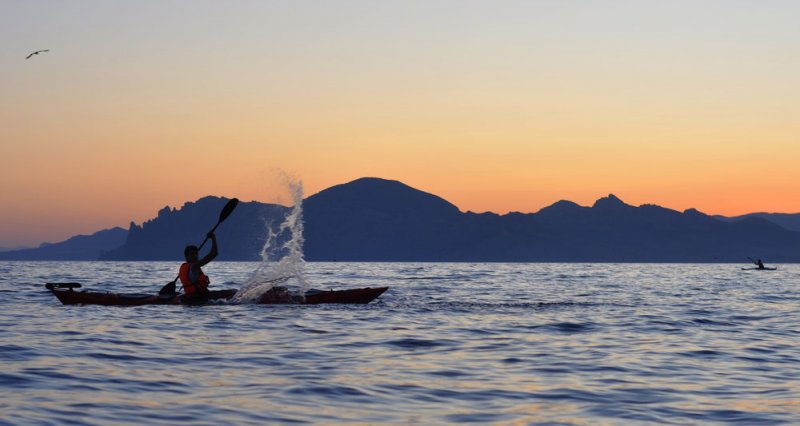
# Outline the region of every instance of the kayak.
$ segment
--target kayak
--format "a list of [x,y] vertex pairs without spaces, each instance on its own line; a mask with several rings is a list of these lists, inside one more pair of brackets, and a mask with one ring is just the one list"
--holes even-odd
[[756,270],[773,271],[777,270],[777,267],[766,267],[764,268],[752,267],[750,268],[740,268],[743,270]]
[[[145,305],[165,305],[194,304],[184,300],[184,295],[176,294],[165,295],[140,293],[119,293],[83,291],[73,290],[82,287],[80,283],[47,283],[46,288],[50,291],[65,305],[81,304],[86,305],[138,306]],[[388,289],[388,287],[364,288],[341,290],[310,290],[303,295],[292,293],[284,287],[274,287],[259,298],[257,304],[366,304],[377,298]],[[208,302],[229,300],[237,293],[236,289],[211,290]]]

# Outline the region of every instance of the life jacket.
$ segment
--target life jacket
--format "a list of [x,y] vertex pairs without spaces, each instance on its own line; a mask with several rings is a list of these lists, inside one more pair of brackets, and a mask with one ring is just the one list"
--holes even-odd
[[181,265],[179,272],[179,277],[184,289],[186,295],[189,296],[194,295],[197,291],[206,292],[210,283],[210,279],[200,270],[197,279],[194,281],[191,280],[190,271],[192,263],[186,262]]

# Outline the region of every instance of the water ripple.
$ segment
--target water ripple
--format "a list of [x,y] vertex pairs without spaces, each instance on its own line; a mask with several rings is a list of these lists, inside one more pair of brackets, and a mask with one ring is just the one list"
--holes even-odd
[[[0,375],[0,423],[19,424],[440,424],[800,424],[800,344],[800,291],[796,284],[800,268],[781,264],[781,273],[766,277],[743,273],[734,265],[494,264],[330,263],[309,264],[308,278],[317,288],[389,285],[392,289],[374,303],[363,306],[263,306],[253,305],[106,307],[61,305],[41,287],[44,281],[78,281],[100,291],[153,292],[174,277],[175,264],[164,262],[0,262],[0,359],[4,368]],[[208,265],[214,282],[232,286],[247,279],[255,264],[222,262]],[[118,276],[131,277],[121,284]]]

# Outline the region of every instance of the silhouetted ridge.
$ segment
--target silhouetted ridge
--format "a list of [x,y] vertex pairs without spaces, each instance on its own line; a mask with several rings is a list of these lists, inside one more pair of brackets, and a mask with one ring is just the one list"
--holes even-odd
[[592,208],[603,209],[616,209],[629,207],[633,207],[623,202],[623,201],[613,194],[609,194],[607,197],[603,197],[595,201]]
[[305,232],[306,238],[305,251],[307,258],[325,260],[382,260],[386,259],[414,261],[419,260],[439,260],[452,245],[450,241],[454,223],[460,219],[461,214],[456,206],[439,197],[417,190],[397,181],[374,178],[362,178],[345,184],[332,187],[310,197],[304,202]]
[[[158,211],[156,218],[145,221],[141,226],[131,222],[126,243],[117,249],[102,254],[101,260],[169,260],[180,261],[183,257],[183,250],[186,245],[199,245],[205,237],[205,233],[215,224],[220,212],[229,199],[222,197],[207,196],[192,202],[186,202],[179,210],[167,206]],[[216,232],[220,245],[219,260],[258,260],[260,250],[264,243],[267,226],[278,227],[289,209],[283,206],[253,202],[240,202],[234,212]],[[210,248],[207,244],[202,250],[204,254]]]
[[102,230],[90,235],[78,235],[57,243],[43,243],[37,248],[0,252],[0,260],[97,260],[103,252],[117,248],[123,244],[128,233],[125,229],[118,227]]
[[349,209],[370,209],[391,212],[399,212],[421,214],[455,214],[460,211],[456,206],[439,197],[413,188],[398,181],[367,177],[358,179],[345,184],[337,185],[322,191],[310,197],[305,201],[305,205],[326,204],[332,207],[345,207]]
[[[505,214],[460,212],[457,207],[441,198],[395,181],[373,178],[364,178],[330,188],[308,198],[304,204],[305,256],[310,261],[415,261],[680,262],[746,262],[749,255],[771,262],[800,262],[800,235],[759,217],[748,217],[733,221],[714,218],[692,208],[681,212],[651,204],[632,207],[613,195],[598,199],[591,208],[562,200],[535,213],[513,213]],[[117,230],[126,240],[100,256],[107,260],[168,260],[180,262],[185,244],[200,244],[228,199],[220,197],[204,197],[176,209],[168,206],[158,210],[155,217],[139,225],[132,223],[129,231]],[[289,212],[288,207],[254,202],[243,202],[217,231],[220,243],[220,260],[258,260],[268,225],[275,229]],[[27,259],[47,259],[56,245],[46,245],[25,253]],[[76,249],[74,259],[94,260],[98,255]],[[0,253],[0,258],[18,255],[21,251]],[[99,235],[84,237],[98,242]]]
[[750,218],[759,218],[776,224],[788,230],[800,232],[800,213],[771,213],[760,212],[732,217],[719,216],[719,215],[713,217],[728,222],[735,222]]
[[536,213],[537,214],[547,215],[568,214],[572,213],[579,212],[586,209],[586,207],[583,207],[571,201],[565,200],[561,200],[549,206],[543,208]]

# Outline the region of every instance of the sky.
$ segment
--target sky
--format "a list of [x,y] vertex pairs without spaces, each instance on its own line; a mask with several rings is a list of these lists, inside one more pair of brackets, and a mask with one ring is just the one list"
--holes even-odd
[[[444,198],[464,211],[533,212],[564,198],[585,205],[612,192],[630,204],[652,203],[679,210],[693,207],[707,213],[733,215],[757,211],[800,212],[800,30],[800,1],[466,1],[76,1],[2,0],[0,12],[0,247],[33,246],[153,217],[159,209],[214,195],[285,204],[290,199],[277,176],[285,172],[303,181],[307,195],[365,176],[394,179]],[[37,49],[51,50],[25,61],[25,56]]]

